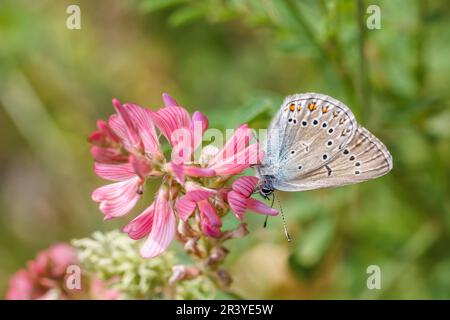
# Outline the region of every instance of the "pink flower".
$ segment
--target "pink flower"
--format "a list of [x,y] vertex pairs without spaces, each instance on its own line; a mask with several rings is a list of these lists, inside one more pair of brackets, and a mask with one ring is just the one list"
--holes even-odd
[[257,185],[259,180],[258,178],[251,176],[245,176],[239,178],[233,182],[232,186],[232,190],[228,193],[227,197],[230,207],[236,216],[239,220],[243,220],[243,214],[247,209],[255,212],[267,215],[276,215],[279,213],[274,209],[269,207],[261,201],[251,198],[251,196]]
[[202,135],[208,127],[208,119],[200,112],[196,111],[191,118],[186,110],[177,104],[176,101],[166,94],[163,94],[163,99],[166,105],[164,108],[152,113],[152,118],[155,124],[173,147],[171,157],[171,162],[166,165],[166,170],[172,172],[180,183],[183,184],[185,180],[185,175],[197,177],[210,177],[216,175],[214,170],[193,165],[191,165],[192,159],[191,159],[194,152],[202,142]]
[[114,281],[110,281],[106,282],[94,276],[93,276],[90,281],[90,285],[89,298],[95,300],[115,300],[119,299],[120,295],[121,294],[119,290],[115,289],[109,288],[109,282],[113,282]]
[[66,285],[67,267],[78,263],[75,250],[69,245],[64,243],[58,243],[38,253],[36,259],[29,262],[27,268],[19,270],[10,278],[9,287],[6,295],[6,299],[11,300],[37,300],[60,299],[78,299],[89,298],[109,300],[113,299],[117,299],[120,293],[118,290],[107,288],[107,284],[96,277],[88,278],[82,274],[80,289],[68,289]]
[[142,193],[142,187],[145,181],[133,171],[135,170],[130,163],[114,165],[96,163],[94,170],[99,176],[112,181],[118,181],[118,182],[98,188],[92,193],[92,199],[97,202],[100,202],[100,209],[105,215],[105,220],[124,215],[130,211],[136,204]]
[[11,277],[8,291],[5,299],[14,300],[45,299],[51,296],[51,291],[60,292],[64,298],[66,268],[70,265],[77,263],[76,254],[73,248],[66,244],[55,244],[49,248],[40,252],[35,260],[28,263],[28,267],[17,272]]
[[97,120],[97,126],[98,130],[95,131],[89,136],[88,141],[94,145],[91,148],[91,153],[95,161],[105,163],[119,163],[127,161],[127,156],[122,153],[121,149],[121,145],[119,137],[112,130],[107,123],[102,120]]
[[238,174],[250,167],[251,165],[259,163],[263,156],[263,152],[259,151],[259,147],[257,143],[251,143],[253,136],[252,130],[245,124],[236,129],[232,137],[227,142],[223,148],[217,152],[217,153],[208,163],[208,168],[214,170],[218,176],[227,175],[233,175]]
[[201,228],[204,234],[211,237],[220,237],[221,233],[220,229],[222,225],[221,221],[214,206],[209,202],[208,198],[216,195],[217,191],[201,187],[192,183],[186,185],[186,189],[188,192],[183,196],[179,198],[176,205],[176,209],[180,218],[185,221],[192,215],[197,207],[200,215]]
[[109,123],[115,134],[119,136],[126,149],[127,150],[132,153],[139,153],[147,155],[150,159],[157,159],[162,156],[159,143],[153,123],[151,119],[152,110],[140,107],[134,104],[126,104],[122,105],[117,99],[113,99],[113,104],[117,112],[117,114],[111,116],[109,122]]
[[94,166],[94,170],[99,177],[109,180],[118,182],[101,187],[95,190],[92,195],[93,200],[100,203],[100,209],[105,215],[105,220],[125,215],[133,208],[141,196],[146,179],[151,176],[160,175],[160,173],[152,169],[152,165],[157,165],[162,159],[162,154],[153,123],[150,116],[150,110],[142,108],[133,104],[128,104],[122,105],[117,99],[113,99],[113,103],[118,113],[110,117],[109,124],[111,129],[107,128],[104,123],[100,123],[99,128],[100,133],[96,132],[90,137],[96,141],[97,136],[107,137],[102,140],[113,141],[122,145],[126,150],[121,157],[127,155],[128,162],[118,164],[110,163],[114,161],[98,161],[108,157],[103,151],[100,156],[94,157],[97,161]]
[[149,234],[140,252],[143,257],[148,258],[156,257],[166,250],[175,236],[176,226],[176,219],[173,211],[172,204],[168,199],[168,191],[165,185],[161,186],[156,198],[154,205],[153,218],[150,228],[148,228]]

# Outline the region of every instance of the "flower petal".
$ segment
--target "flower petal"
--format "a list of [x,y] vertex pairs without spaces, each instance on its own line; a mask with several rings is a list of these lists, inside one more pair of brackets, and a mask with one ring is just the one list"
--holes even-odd
[[123,231],[127,233],[131,239],[136,240],[140,239],[148,235],[152,228],[154,216],[154,203],[146,209],[129,223],[124,227]]
[[125,104],[124,106],[132,120],[138,131],[140,137],[142,141],[145,151],[152,156],[157,157],[161,155],[160,147],[158,139],[154,125],[151,116],[152,111],[134,104]]
[[187,129],[190,127],[191,120],[188,112],[184,108],[176,106],[169,106],[159,110],[156,112],[152,112],[152,118],[155,124],[161,131],[166,138],[172,145],[172,146],[176,145],[177,141],[173,135],[174,132],[178,129],[184,128]]
[[108,219],[124,215],[132,209],[141,195],[138,193],[141,183],[139,176],[131,179],[107,185],[96,189],[92,194],[92,199],[97,202],[101,202],[99,208],[105,215],[105,219]]
[[232,186],[232,190],[240,193],[243,197],[248,198],[250,197],[257,185],[259,180],[257,177],[253,176],[245,176],[237,179],[233,182]]
[[136,176],[133,166],[129,163],[120,164],[116,164],[94,163],[94,169],[95,173],[100,177],[108,180],[117,181],[123,181],[128,180]]
[[100,147],[95,145],[91,147],[91,154],[94,159],[96,162],[105,163],[111,163],[126,162],[127,160],[127,156],[123,155],[118,149],[114,148],[108,148]]
[[168,203],[167,199],[168,193],[166,187],[161,187],[155,202],[155,207],[153,225],[148,238],[145,242],[140,251],[141,255],[146,258],[152,258],[157,256],[164,252],[174,238],[176,229],[176,221],[174,213],[171,206]]
[[185,195],[179,198],[176,203],[176,210],[178,214],[179,218],[185,221],[191,216],[194,211],[196,207],[196,203],[190,199],[191,198]]
[[198,127],[202,130],[199,131],[203,134],[206,130],[207,129],[209,124],[208,119],[204,114],[199,111],[195,111],[192,116],[192,121],[190,126],[190,130],[193,131],[195,131],[196,126],[200,126]]
[[126,150],[130,151],[133,147],[133,143],[130,138],[129,135],[126,123],[124,121],[121,116],[117,114],[114,114],[109,117],[109,122],[108,120],[109,125],[116,135],[119,137],[123,144]]
[[223,224],[222,223],[219,216],[218,216],[217,212],[210,202],[206,200],[205,200],[198,202],[199,210],[202,216],[203,217],[207,219],[209,224],[213,226],[219,227]]
[[243,220],[243,215],[247,207],[247,198],[243,196],[238,192],[234,191],[230,191],[227,196],[227,201],[231,209],[239,220]]
[[6,294],[6,300],[29,300],[33,299],[33,282],[32,278],[29,273],[24,269],[18,271],[10,278],[8,291]]
[[212,237],[220,237],[221,235],[220,227],[222,226],[222,223],[219,216],[218,216],[217,212],[210,202],[206,200],[198,202],[198,204],[201,220],[201,224],[202,232],[206,235]]
[[175,162],[171,162],[167,164],[166,164],[165,168],[166,170],[172,172],[175,177],[178,183],[182,184],[183,185],[185,181],[185,178],[183,166],[179,164],[173,163]]
[[219,163],[225,161],[225,159],[229,158],[241,151],[250,144],[253,134],[252,130],[245,124],[236,129],[234,133],[230,139],[229,138],[224,147],[222,148],[211,162],[211,164]]
[[[114,98],[112,102],[122,122],[120,123],[123,128],[120,129],[122,133],[125,129],[127,139],[131,147],[138,147],[140,140],[136,123],[132,113],[130,113],[130,109],[129,105],[122,105],[118,99]],[[110,126],[112,127],[116,134],[120,136],[113,127],[110,121]],[[118,124],[119,122],[114,123]]]
[[214,195],[215,195],[215,191],[210,190],[212,191],[202,189],[198,189],[198,190],[189,191],[185,196],[191,201],[196,202],[198,202],[206,199]]
[[179,106],[178,105],[177,101],[168,94],[163,92],[162,97],[165,107],[175,106]]
[[150,164],[148,159],[144,156],[140,156],[130,155],[129,158],[129,162],[134,170],[135,174],[142,178],[145,178],[152,170],[152,168]]
[[184,165],[183,168],[184,174],[189,176],[202,177],[212,177],[216,175],[216,173],[213,169],[209,168],[202,168],[194,166],[190,166]]
[[117,137],[109,126],[106,122],[102,120],[98,120],[97,123],[97,130],[92,133],[91,134],[88,139],[89,142],[93,144],[99,145],[103,145],[108,144],[115,142],[119,142],[119,138]]
[[249,198],[247,202],[247,209],[257,213],[259,213],[273,216],[278,215],[278,211],[268,206],[262,202],[258,200],[251,198]]
[[240,173],[248,168],[252,165],[257,164],[262,155],[258,153],[258,144],[255,143],[246,148],[233,156],[228,158],[209,167],[215,171],[217,175],[234,175]]

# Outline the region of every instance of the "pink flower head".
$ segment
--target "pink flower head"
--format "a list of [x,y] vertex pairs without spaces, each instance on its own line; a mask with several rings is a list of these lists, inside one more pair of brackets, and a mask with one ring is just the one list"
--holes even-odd
[[106,283],[95,277],[89,278],[82,274],[81,288],[76,290],[67,288],[67,268],[71,265],[77,264],[77,259],[75,250],[70,245],[63,243],[58,243],[38,253],[36,259],[29,262],[27,268],[19,270],[10,278],[9,287],[6,295],[6,299],[11,300],[32,300],[65,299],[73,299],[88,298],[108,300],[117,299],[120,293],[119,290],[108,288]]
[[[164,107],[156,111],[140,107],[134,104],[121,104],[117,99],[113,99],[113,104],[116,111],[109,119],[108,123],[98,121],[98,130],[91,135],[89,141],[94,144],[92,151],[95,160],[94,171],[100,177],[114,182],[98,188],[92,193],[92,199],[97,202],[106,219],[123,216],[130,211],[141,197],[146,181],[150,178],[157,176],[162,178],[162,183],[153,203],[124,227],[124,231],[134,240],[146,238],[140,254],[148,259],[160,255],[170,244],[176,233],[177,215],[186,226],[185,231],[178,231],[180,236],[193,245],[200,236],[223,237],[221,216],[231,207],[241,221],[246,209],[274,216],[277,212],[258,201],[250,198],[252,192],[256,184],[257,178],[252,177],[248,180],[241,178],[234,182],[231,192],[227,184],[229,177],[238,174],[260,161],[263,155],[254,139],[252,130],[245,124],[237,128],[234,133],[220,150],[209,145],[208,155],[202,151],[199,161],[195,160],[196,152],[202,144],[202,138],[209,125],[207,117],[200,112],[194,112],[192,116],[169,95],[163,94]],[[164,136],[172,147],[170,161],[165,160],[156,129]],[[189,223],[188,219],[197,219],[198,224]],[[192,252],[200,252],[194,248]],[[188,226],[192,229],[188,232]]]
[[244,213],[247,209],[257,213],[274,216],[279,213],[274,209],[269,207],[261,201],[251,198],[251,196],[257,185],[259,180],[255,177],[251,176],[245,176],[239,178],[233,182],[232,187],[232,191],[229,192],[227,197],[230,207],[236,216],[239,220],[243,220]]
[[28,263],[28,267],[17,272],[11,277],[8,291],[5,299],[12,300],[47,299],[52,290],[64,295],[66,269],[68,266],[77,262],[75,250],[70,246],[66,244],[55,244],[49,248],[40,252],[35,260]]

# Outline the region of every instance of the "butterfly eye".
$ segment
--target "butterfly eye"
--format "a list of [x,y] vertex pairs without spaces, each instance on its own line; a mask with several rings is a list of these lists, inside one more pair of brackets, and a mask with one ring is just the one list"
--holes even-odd
[[300,170],[304,167],[301,165],[300,165],[298,166],[298,170]]
[[302,121],[302,126],[305,127],[307,126],[307,121]]
[[273,191],[274,190],[264,187],[262,188],[261,189],[261,193],[265,196],[266,196],[270,195]]
[[348,159],[351,161],[355,160],[355,158],[356,157],[352,156]]
[[355,175],[359,175],[360,173],[360,171],[355,171]]
[[313,124],[315,127],[318,123],[318,120],[316,119],[313,120]]
[[346,155],[349,154],[349,150],[347,149],[345,149],[343,153]]
[[291,152],[291,154],[295,154],[295,150],[291,150],[290,154]]
[[328,131],[329,134],[332,134],[334,130],[333,128],[330,128]]
[[328,125],[325,121],[322,125],[323,128],[326,128]]
[[327,146],[331,146],[333,143],[332,139],[331,141],[330,139],[327,143]]
[[360,162],[356,162],[355,165],[356,166],[360,166]]
[[324,154],[322,157],[323,160],[326,160],[328,158],[327,154]]

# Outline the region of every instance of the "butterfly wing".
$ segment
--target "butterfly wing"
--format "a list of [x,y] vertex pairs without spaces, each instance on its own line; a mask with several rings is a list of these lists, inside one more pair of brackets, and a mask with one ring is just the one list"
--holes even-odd
[[335,158],[352,139],[357,129],[357,124],[354,116],[348,107],[339,101],[323,94],[310,93],[289,96],[285,99],[278,113],[273,119],[269,128],[267,139],[261,143],[266,154],[264,161],[257,169],[259,175],[274,175],[277,179],[282,181],[307,174],[321,167]]
[[393,166],[392,158],[389,152],[382,142],[362,126],[358,126],[357,132],[350,143],[331,161],[321,167],[304,174],[295,171],[294,168],[288,168],[284,173],[284,177],[277,178],[274,184],[275,189],[286,191],[298,191],[339,186],[357,183],[379,177],[389,172]]

